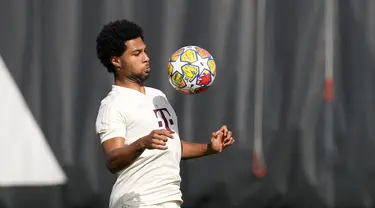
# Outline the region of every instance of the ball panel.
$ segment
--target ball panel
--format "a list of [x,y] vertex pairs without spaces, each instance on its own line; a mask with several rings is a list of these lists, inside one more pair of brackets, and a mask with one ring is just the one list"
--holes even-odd
[[196,66],[188,64],[185,65],[181,67],[183,68],[181,68],[184,76],[184,79],[189,82],[191,82],[195,79],[198,74],[198,72],[199,68]]
[[179,57],[180,55],[184,50],[185,49],[181,48],[175,52],[174,53],[171,57],[172,62],[173,61],[176,61]]
[[215,75],[216,73],[216,64],[214,60],[212,59],[211,58],[208,62],[208,65],[212,74]]
[[171,78],[172,81],[172,85],[173,83],[175,87],[182,88],[186,86],[186,84],[184,80],[183,81],[183,76],[180,72],[176,71],[177,72],[174,72]]
[[208,90],[209,86],[204,86],[206,87],[202,87],[195,89],[194,93],[197,94],[201,93],[207,90]]
[[204,49],[199,47],[195,47],[198,53],[202,58],[206,58],[211,56],[208,51],[207,51]]
[[197,79],[197,85],[204,86],[209,85],[211,82],[211,73],[206,69],[204,69]]
[[176,88],[176,90],[184,94],[191,95],[189,94],[193,94],[190,90],[186,89],[182,89]]
[[168,77],[170,77],[173,71],[173,67],[169,61],[168,63]]
[[197,61],[197,56],[195,51],[191,49],[189,49],[185,51],[181,56],[181,61],[184,62],[189,62],[191,63]]

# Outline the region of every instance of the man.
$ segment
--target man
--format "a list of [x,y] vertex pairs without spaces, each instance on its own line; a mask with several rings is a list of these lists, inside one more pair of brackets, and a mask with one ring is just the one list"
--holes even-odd
[[99,59],[109,72],[114,74],[115,83],[109,93],[101,102],[96,123],[96,131],[100,138],[105,157],[106,165],[111,172],[117,174],[117,180],[113,186],[110,201],[110,208],[135,207],[168,207],[175,208],[180,207],[183,201],[180,189],[180,160],[200,157],[221,152],[225,148],[233,144],[234,140],[231,133],[225,125],[211,135],[210,144],[197,144],[180,140],[176,114],[163,92],[153,88],[144,86],[144,82],[150,75],[150,65],[142,29],[134,23],[126,20],[118,20],[104,25],[97,38],[97,55]]

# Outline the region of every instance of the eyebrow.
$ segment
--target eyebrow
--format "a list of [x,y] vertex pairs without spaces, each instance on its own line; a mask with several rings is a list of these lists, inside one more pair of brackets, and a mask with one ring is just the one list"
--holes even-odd
[[132,52],[140,52],[144,50],[147,50],[147,45],[144,49],[140,48],[132,50]]

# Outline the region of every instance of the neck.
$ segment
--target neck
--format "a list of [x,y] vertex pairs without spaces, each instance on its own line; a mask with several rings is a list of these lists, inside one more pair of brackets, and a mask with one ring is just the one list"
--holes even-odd
[[119,79],[115,78],[115,85],[132,89],[136,90],[142,93],[145,93],[145,89],[143,83],[127,79]]

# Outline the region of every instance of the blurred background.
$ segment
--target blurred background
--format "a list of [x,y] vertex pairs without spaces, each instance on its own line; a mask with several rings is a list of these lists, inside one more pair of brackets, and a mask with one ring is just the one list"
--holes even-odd
[[[185,208],[276,208],[280,207],[307,208],[339,207],[344,208],[366,208],[375,207],[375,84],[375,1],[369,0],[151,0],[0,0],[0,207],[5,208],[37,207],[44,208],[98,208],[107,207],[114,176],[105,167],[99,139],[95,134],[95,120],[100,102],[111,88],[113,78],[96,58],[95,39],[103,24],[123,17],[134,21],[143,27],[151,61],[152,73],[147,85],[161,89],[168,96],[179,117],[181,136],[184,140],[207,143],[211,132],[225,124],[234,132],[236,143],[222,154],[181,162],[182,188]],[[186,96],[173,89],[167,78],[167,61],[171,54],[179,48],[187,45],[197,45],[209,51],[215,59],[217,66],[217,77],[211,88],[202,94]]]

